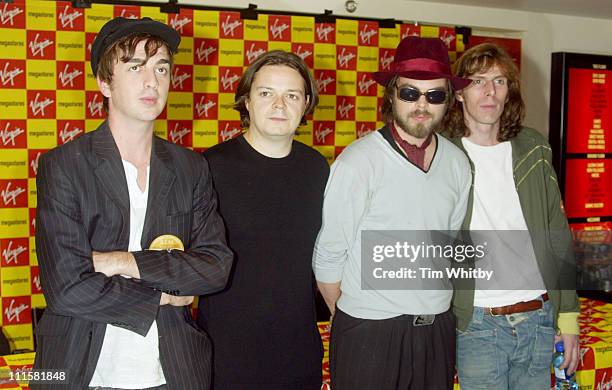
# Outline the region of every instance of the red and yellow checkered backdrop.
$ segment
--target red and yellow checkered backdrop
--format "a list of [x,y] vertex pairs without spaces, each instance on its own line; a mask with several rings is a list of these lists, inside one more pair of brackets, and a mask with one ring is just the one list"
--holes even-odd
[[202,150],[235,136],[241,132],[238,113],[232,109],[235,88],[244,69],[260,54],[273,49],[292,51],[300,55],[311,68],[320,86],[320,104],[306,126],[300,128],[297,139],[316,148],[330,161],[350,142],[382,125],[378,112],[382,91],[370,77],[370,72],[389,67],[400,38],[409,35],[439,37],[448,45],[453,60],[463,48],[462,38],[453,27],[423,26],[404,24],[391,28],[379,28],[378,22],[338,19],[333,23],[315,23],[315,17],[260,14],[257,20],[242,20],[239,12],[231,12],[182,8],[179,14],[164,14],[157,7],[96,4],[87,9],[72,8],[70,2],[16,0],[13,4],[0,3],[0,234],[2,326],[14,349],[33,349],[32,319],[31,308],[44,307],[45,303],[41,290],[34,237],[36,214],[36,176],[38,159],[42,153],[96,128],[104,118],[102,99],[89,66],[91,43],[103,24],[115,16],[148,17],[170,25],[180,32],[183,38],[176,57],[168,105],[156,123],[155,132],[162,137],[193,149]]
[[[231,12],[182,8],[180,14],[162,14],[157,7],[96,4],[87,9],[73,9],[70,2],[16,0],[13,4],[0,3],[0,268],[1,324],[14,349],[33,350],[32,308],[46,306],[40,287],[34,237],[36,210],[36,184],[37,162],[42,153],[96,128],[104,118],[102,100],[88,63],[92,41],[103,24],[115,16],[148,17],[173,26],[183,37],[176,59],[168,105],[156,123],[156,133],[174,142],[200,151],[241,133],[238,113],[232,109],[235,87],[244,69],[260,54],[273,49],[292,51],[301,56],[311,68],[318,82],[321,95],[320,103],[307,125],[300,128],[297,139],[316,148],[330,161],[349,143],[382,125],[379,109],[382,91],[370,77],[370,72],[390,67],[398,40],[408,35],[439,37],[449,46],[452,61],[464,50],[463,37],[452,27],[399,24],[394,28],[380,28],[377,22],[339,19],[334,23],[315,23],[315,17],[259,14],[258,20],[242,20],[239,12]],[[612,369],[610,327],[612,307],[602,303],[583,301],[580,380],[586,390],[611,387]],[[0,358],[0,369],[8,366],[13,369],[31,365],[33,354]],[[321,325],[324,342],[328,341],[328,329]],[[328,374],[327,352],[324,361],[324,372]]]

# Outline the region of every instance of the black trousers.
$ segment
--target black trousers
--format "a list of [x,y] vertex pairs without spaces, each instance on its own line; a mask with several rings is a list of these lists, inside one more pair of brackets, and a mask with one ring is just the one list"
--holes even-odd
[[373,320],[354,318],[336,308],[331,330],[330,355],[331,384],[333,390],[452,390],[455,367],[455,318],[451,310],[436,316],[432,325],[413,326],[414,316],[404,315],[384,320]]

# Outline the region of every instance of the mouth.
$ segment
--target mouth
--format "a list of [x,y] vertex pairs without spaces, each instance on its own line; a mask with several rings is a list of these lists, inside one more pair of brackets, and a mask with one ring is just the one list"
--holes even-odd
[[268,118],[269,120],[274,121],[286,121],[287,119],[288,118],[276,117],[272,117]]
[[158,98],[156,97],[143,97],[139,99],[146,105],[153,105],[157,102]]
[[497,107],[497,105],[481,105],[480,107],[485,110],[495,110]]
[[414,114],[410,116],[412,119],[418,122],[423,122],[430,119],[431,117],[431,115],[427,114]]

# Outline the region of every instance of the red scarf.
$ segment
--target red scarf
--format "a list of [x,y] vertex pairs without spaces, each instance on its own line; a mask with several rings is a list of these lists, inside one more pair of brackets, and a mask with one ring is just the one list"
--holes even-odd
[[417,146],[412,144],[401,138],[394,124],[392,122],[390,125],[393,139],[401,148],[405,153],[409,161],[416,165],[423,170],[425,170],[424,161],[426,149],[430,144],[434,133],[430,133],[421,146]]

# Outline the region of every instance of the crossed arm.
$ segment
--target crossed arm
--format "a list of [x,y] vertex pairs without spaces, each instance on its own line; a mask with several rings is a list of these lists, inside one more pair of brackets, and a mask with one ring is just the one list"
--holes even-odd
[[[132,278],[140,279],[140,274],[134,256],[129,252],[116,251],[103,253],[94,251],[92,255],[95,272],[100,272],[109,277],[120,275],[130,276]],[[194,296],[179,296],[162,293],[159,305],[185,306],[190,304],[194,301]]]
[[[167,251],[117,252],[97,253],[92,248],[81,210],[79,194],[71,178],[62,167],[70,165],[58,158],[46,158],[42,156],[37,179],[38,199],[36,243],[41,275],[41,282],[48,308],[56,314],[116,325],[143,335],[147,333],[156,316],[160,305],[169,304],[177,306],[189,304],[195,295],[217,290],[224,286],[231,266],[232,256],[224,241],[222,223],[218,223],[216,209],[209,176],[202,172],[194,193],[194,203],[191,250],[185,251]],[[127,279],[119,275],[134,276]],[[208,170],[204,165],[202,171]]]

